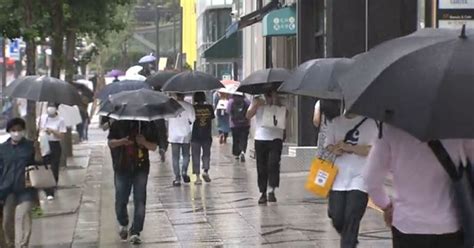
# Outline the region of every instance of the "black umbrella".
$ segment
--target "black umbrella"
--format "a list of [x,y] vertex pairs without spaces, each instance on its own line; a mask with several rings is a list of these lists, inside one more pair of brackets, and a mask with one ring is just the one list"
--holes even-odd
[[147,78],[145,82],[151,86],[156,90],[161,90],[161,89],[168,80],[179,73],[178,71],[173,71],[169,70],[171,71],[160,71],[154,74]]
[[280,87],[283,82],[289,78],[291,74],[289,70],[281,68],[271,68],[269,69],[265,69],[257,71],[249,75],[246,79],[242,81],[237,91],[252,94],[261,94],[265,93],[269,91],[276,90]]
[[73,85],[77,90],[81,96],[85,97],[89,103],[93,101],[94,96],[94,92],[93,91],[83,84],[77,83],[72,83],[72,87]]
[[82,104],[81,98],[76,89],[71,84],[56,78],[45,76],[24,76],[26,77],[21,77],[15,80],[6,88],[5,93],[8,96],[16,98],[22,98],[34,101],[45,102],[52,102],[60,104],[72,105],[78,105]]
[[335,99],[339,100],[342,99],[342,89],[337,81],[339,76],[343,71],[347,70],[352,63],[352,59],[342,58],[330,58],[326,59],[317,59],[306,62],[299,66],[291,76],[283,83],[278,91],[299,95],[314,97],[322,99]]
[[144,83],[143,81],[131,80],[125,80],[121,81],[117,81],[107,85],[100,91],[96,94],[96,98],[97,98],[102,101],[104,101],[108,99],[111,95],[126,91],[136,90],[144,88],[149,89],[150,87],[149,85]]
[[390,124],[404,130],[423,141],[435,139],[460,138],[474,138],[474,117],[471,106],[474,106],[474,36],[471,29],[468,33],[443,29],[423,29],[411,35],[393,40],[382,44],[365,54],[358,56],[350,70],[342,76],[340,81],[346,104],[350,112],[373,118]]
[[186,71],[178,74],[169,79],[165,84],[162,89],[163,92],[191,93],[194,92],[215,90],[216,89],[223,88],[224,86],[218,79],[213,76],[206,73],[201,72],[197,71]]
[[169,117],[174,117],[183,111],[181,105],[175,100],[167,96],[162,93],[147,89],[139,89],[141,90],[127,91],[113,95],[106,101],[102,103],[99,115],[110,117],[114,119],[121,120],[152,121]]

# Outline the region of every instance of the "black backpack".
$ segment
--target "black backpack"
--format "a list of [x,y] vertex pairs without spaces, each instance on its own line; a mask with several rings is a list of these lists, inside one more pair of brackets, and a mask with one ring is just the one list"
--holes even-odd
[[245,101],[244,99],[239,97],[240,98],[234,98],[234,100],[231,107],[231,111],[230,116],[231,114],[231,119],[235,126],[244,126],[248,125],[248,119],[246,118],[246,114],[249,106],[248,105]]

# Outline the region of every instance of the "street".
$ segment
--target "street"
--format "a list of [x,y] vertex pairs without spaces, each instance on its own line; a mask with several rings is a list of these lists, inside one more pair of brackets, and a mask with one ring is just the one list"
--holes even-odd
[[[211,168],[210,174],[213,182],[199,186],[192,184],[173,188],[171,184],[173,178],[169,156],[166,163],[159,162],[157,154],[153,154],[148,186],[147,212],[144,231],[142,234],[143,244],[138,247],[315,247],[327,248],[339,247],[339,237],[333,229],[327,214],[327,200],[317,199],[305,191],[303,186],[306,179],[306,173],[298,172],[282,173],[281,187],[277,192],[278,203],[261,206],[257,204],[259,194],[256,184],[256,172],[254,160],[250,159],[244,164],[236,163],[230,153],[230,144],[221,146],[214,142],[212,153]],[[45,216],[34,221],[31,247],[129,247],[129,242],[121,242],[117,234],[118,226],[115,219],[114,202],[113,172],[104,132],[94,128],[89,142],[75,146],[75,157],[69,160],[68,168],[61,172],[59,195],[54,202],[41,201]],[[390,233],[383,223],[381,214],[369,207],[361,225],[359,248],[378,247],[391,247]]]

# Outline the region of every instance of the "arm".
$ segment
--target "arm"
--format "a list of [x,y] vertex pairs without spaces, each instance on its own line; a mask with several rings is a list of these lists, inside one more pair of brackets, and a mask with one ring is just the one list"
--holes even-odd
[[382,209],[390,208],[391,200],[385,191],[384,184],[386,177],[390,170],[391,158],[391,152],[390,145],[387,140],[385,135],[384,138],[376,140],[368,159],[367,165],[364,169],[363,175],[366,182],[369,196],[371,197],[375,205],[376,205]]
[[142,135],[137,135],[136,141],[137,143],[138,144],[142,146],[146,149],[152,151],[156,151],[157,149],[157,142],[153,141],[154,142],[148,141],[147,141],[145,137]]
[[313,117],[313,124],[315,127],[319,127],[321,123],[321,116],[320,105],[320,101],[318,101],[315,106]]
[[117,148],[117,147],[129,145],[133,144],[133,142],[128,139],[128,137],[120,139],[109,139],[108,142],[108,146],[113,149],[113,148]]
[[152,122],[145,126],[144,130],[142,130],[142,134],[138,135],[137,135],[136,139],[137,145],[141,146],[150,151],[156,151],[158,146],[158,126],[153,122]]
[[363,157],[367,157],[369,154],[372,146],[370,145],[356,145],[344,144],[342,148],[344,152],[348,153],[352,153]]
[[263,106],[263,100],[259,99],[254,99],[254,100],[247,111],[246,116],[247,119],[249,120],[253,118],[256,114],[258,109],[262,106]]

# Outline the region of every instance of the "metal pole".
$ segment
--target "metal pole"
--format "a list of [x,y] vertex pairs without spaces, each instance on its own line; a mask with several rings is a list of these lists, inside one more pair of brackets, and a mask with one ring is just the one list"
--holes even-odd
[[179,12],[175,10],[174,12],[173,10],[173,16],[174,14],[173,19],[173,49],[174,57],[177,58],[177,46],[176,41],[177,43],[176,28],[177,28],[176,21],[177,16],[176,16],[178,13]]
[[159,39],[160,25],[160,7],[158,6],[156,6],[156,18],[155,22],[156,28],[156,55],[157,71],[159,70],[160,52],[160,43]]
[[2,52],[2,57],[3,61],[2,68],[2,76],[1,91],[0,110],[1,111],[3,110],[4,100],[4,90],[6,86],[7,76],[7,67],[6,48],[6,38],[4,37],[2,37],[2,42],[1,46]]

